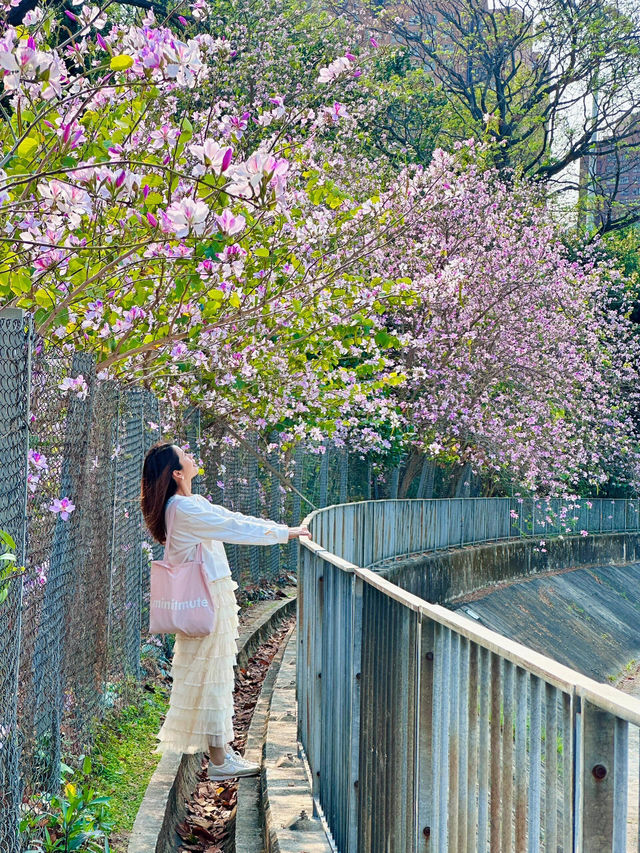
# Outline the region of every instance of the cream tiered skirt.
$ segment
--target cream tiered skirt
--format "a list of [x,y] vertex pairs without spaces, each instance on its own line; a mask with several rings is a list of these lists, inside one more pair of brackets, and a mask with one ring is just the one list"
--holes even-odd
[[236,661],[238,630],[238,607],[235,596],[236,583],[228,576],[211,582],[210,586],[216,615],[214,630],[210,635],[200,638],[190,638],[180,634],[176,635],[171,673],[173,679],[169,709],[163,725],[157,736],[160,742],[156,751],[193,754],[208,751],[209,746],[222,747],[234,739],[232,722],[233,712],[234,665]]

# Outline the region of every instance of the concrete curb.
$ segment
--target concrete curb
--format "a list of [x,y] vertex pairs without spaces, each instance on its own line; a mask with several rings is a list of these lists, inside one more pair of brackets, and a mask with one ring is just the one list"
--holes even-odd
[[265,853],[331,853],[332,849],[319,819],[314,816],[314,806],[306,771],[297,749],[297,718],[295,693],[296,675],[296,635],[294,631],[287,644],[273,692],[267,730],[262,779],[262,793],[265,824]]
[[287,594],[287,598],[263,602],[256,606],[254,616],[249,624],[240,630],[240,636],[238,644],[237,664],[239,668],[244,668],[258,646],[266,640],[277,624],[295,613],[297,601],[297,589],[293,587],[287,587],[283,591]]
[[[128,853],[175,853],[180,843],[176,828],[186,815],[186,804],[195,789],[202,762],[202,755],[182,755],[166,753],[162,757],[149,783],[137,814],[128,844]],[[241,630],[238,642],[238,667],[243,668],[256,649],[265,639],[277,624],[295,612],[296,598],[292,596],[287,598],[264,602],[256,607],[255,617]]]
[[[238,781],[238,790],[233,849],[239,853],[264,853],[264,823],[262,809],[262,777],[242,777]],[[272,696],[276,680],[279,673],[285,650],[294,629],[293,625],[271,663],[262,685],[261,691],[253,713],[244,753],[245,758],[262,766],[263,762],[266,733],[270,711]]]

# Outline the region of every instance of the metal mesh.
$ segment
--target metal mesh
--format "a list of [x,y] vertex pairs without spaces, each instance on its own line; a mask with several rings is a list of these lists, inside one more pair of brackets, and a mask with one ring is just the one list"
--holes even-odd
[[144,397],[141,391],[128,391],[119,393],[119,399],[116,442],[113,452],[116,468],[116,486],[113,510],[113,548],[110,568],[109,593],[109,677],[112,682],[124,675],[139,677],[140,671],[141,616],[142,610],[142,519],[139,500],[141,475],[145,449],[144,408]]
[[[17,818],[37,814],[39,794],[58,790],[61,759],[89,750],[95,725],[106,708],[122,701],[124,681],[140,676],[140,647],[148,625],[149,591],[148,556],[160,556],[162,550],[145,530],[138,500],[144,453],[161,436],[162,406],[147,390],[124,390],[112,382],[98,381],[92,357],[62,349],[47,348],[33,339],[29,323],[17,312],[0,316],[0,523],[18,542],[17,564],[24,563],[25,573],[6,583],[0,577],[0,850],[15,853],[22,850]],[[194,489],[236,511],[298,524],[310,507],[283,487],[280,476],[286,477],[317,506],[344,499],[347,492],[356,498],[368,465],[332,447],[324,455],[298,448],[293,455],[279,453],[273,436],[270,446],[251,435],[248,448],[203,434],[200,411],[192,409],[183,414],[183,437],[207,470],[194,483]],[[242,587],[250,587],[296,570],[297,542],[282,547],[227,547],[233,574]]]
[[[0,528],[13,536],[17,546],[17,561],[20,565],[24,560],[26,501],[25,469],[27,462],[29,407],[28,391],[29,383],[30,328],[19,316],[12,318],[5,316],[0,319],[0,465],[2,469],[2,484],[0,488]],[[20,799],[18,764],[17,718],[18,666],[21,620],[22,579],[0,583],[3,601],[0,605],[0,850],[12,850],[17,845],[17,823]]]
[[[110,458],[117,392],[112,386],[96,384],[94,364],[87,356],[37,349],[33,357],[30,442],[32,450],[41,455],[42,468],[31,468],[29,488],[28,543],[24,591],[18,718],[21,741],[21,792],[27,810],[34,793],[57,790],[61,756],[82,750],[89,740],[92,723],[101,714],[106,670],[107,569],[111,550],[111,514],[114,469]],[[87,395],[62,391],[58,387],[65,378],[82,375],[87,384]],[[74,507],[67,519],[54,510],[55,502],[68,499]]]
[[107,627],[105,615],[108,611],[109,568],[112,550],[111,532],[115,478],[115,461],[111,458],[116,424],[118,393],[113,383],[97,385],[92,394],[91,428],[89,432],[84,463],[84,477],[77,512],[81,513],[82,525],[76,554],[72,605],[68,610],[68,621],[65,642],[65,675],[67,687],[66,702],[70,728],[75,729],[80,742],[87,740],[92,721],[100,712],[107,674]]
[[34,354],[32,376],[30,444],[43,458],[43,468],[31,472],[28,518],[28,541],[23,612],[18,716],[21,736],[21,775],[27,786],[24,794],[29,797],[34,789],[53,792],[57,788],[61,755],[62,719],[65,706],[63,645],[69,613],[68,608],[77,575],[75,553],[80,544],[80,530],[86,508],[71,513],[67,520],[51,509],[56,500],[68,500],[79,507],[83,476],[82,455],[86,445],[92,394],[91,389],[85,400],[61,392],[58,386],[66,377],[79,375],[86,365],[64,352],[52,351],[46,355],[39,344]]
[[[368,461],[328,444],[324,453],[298,446],[294,452],[281,453],[276,447],[277,435],[272,435],[270,445],[260,442],[257,435],[249,436],[244,447],[217,435],[209,441],[206,435],[200,439],[200,452],[206,472],[202,485],[202,493],[215,503],[220,503],[232,510],[255,516],[267,517],[296,527],[311,509],[311,504],[320,507],[350,499],[358,500],[367,497]],[[274,581],[296,571],[298,548],[296,541],[284,546],[263,547],[227,545],[227,551],[233,576],[242,587],[257,585],[263,580]],[[287,481],[307,498],[308,503],[293,491],[284,486]]]
[[[150,590],[150,578],[149,563],[150,559],[160,559],[163,551],[162,546],[155,542],[147,529],[143,527],[142,569],[141,612],[141,627],[143,635],[148,634],[149,618]],[[143,450],[145,454],[161,437],[160,425],[161,421],[160,405],[158,399],[146,389],[143,393]]]

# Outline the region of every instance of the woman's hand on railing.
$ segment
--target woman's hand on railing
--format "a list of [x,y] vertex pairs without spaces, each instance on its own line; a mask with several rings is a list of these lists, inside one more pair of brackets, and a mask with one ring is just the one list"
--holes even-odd
[[302,537],[310,537],[311,534],[307,526],[301,526],[299,527],[293,527],[289,528],[289,540],[296,539]]

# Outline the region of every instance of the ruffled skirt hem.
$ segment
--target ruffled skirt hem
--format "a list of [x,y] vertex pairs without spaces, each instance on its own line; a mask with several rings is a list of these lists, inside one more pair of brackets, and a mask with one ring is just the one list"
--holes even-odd
[[173,680],[169,708],[164,723],[157,736],[159,742],[155,752],[171,752],[189,754],[205,752],[211,747],[222,747],[233,741],[233,694],[238,632],[238,607],[235,596],[236,583],[229,576],[211,582],[211,590],[216,616],[214,631],[206,637],[192,638],[176,635],[171,673]]

